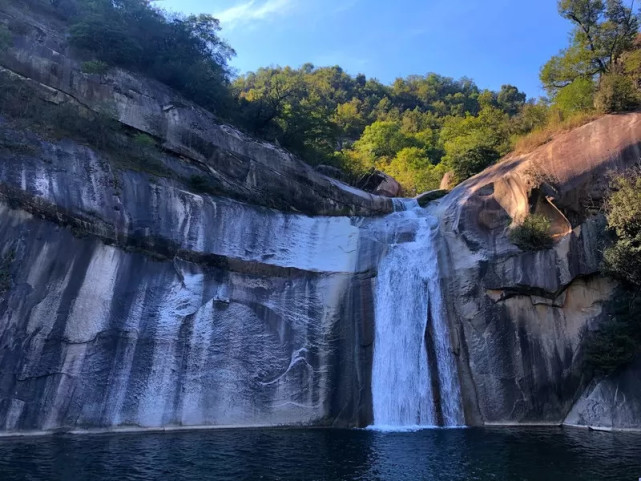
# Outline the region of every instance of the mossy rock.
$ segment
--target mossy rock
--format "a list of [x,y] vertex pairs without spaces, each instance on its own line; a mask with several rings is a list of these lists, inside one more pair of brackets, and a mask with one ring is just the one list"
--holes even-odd
[[418,203],[421,207],[425,207],[431,202],[435,200],[439,199],[443,197],[449,193],[449,191],[444,189],[437,189],[439,190],[434,190],[423,193],[416,197]]

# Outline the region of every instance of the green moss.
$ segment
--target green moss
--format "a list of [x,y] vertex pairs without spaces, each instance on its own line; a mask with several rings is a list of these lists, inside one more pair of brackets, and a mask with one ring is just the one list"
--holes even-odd
[[101,75],[106,73],[109,69],[109,65],[105,62],[97,60],[88,61],[83,63],[81,67],[82,72],[89,74],[94,74]]
[[13,36],[12,36],[11,32],[7,26],[3,24],[0,24],[0,52],[4,52],[8,48],[11,46]]

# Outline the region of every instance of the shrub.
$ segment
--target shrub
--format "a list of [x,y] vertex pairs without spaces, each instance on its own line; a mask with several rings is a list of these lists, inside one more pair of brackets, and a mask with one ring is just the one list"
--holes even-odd
[[639,352],[641,344],[641,297],[636,296],[629,292],[617,292],[613,315],[598,331],[589,335],[585,342],[585,355],[584,362],[587,369],[593,374],[600,377],[609,375],[619,367],[631,362]]
[[594,101],[594,84],[592,80],[587,78],[578,78],[568,85],[560,89],[554,99],[554,106],[565,114],[570,114],[576,112],[584,112],[592,109]]
[[515,143],[515,153],[527,153],[542,145],[552,140],[554,136],[574,129],[595,120],[601,116],[591,110],[583,112],[576,112],[568,115],[555,108],[549,111],[547,120],[545,125],[537,127],[529,133],[518,138]]
[[635,286],[641,286],[641,239],[632,240],[628,239],[623,239],[616,242],[615,245],[605,250],[604,255],[604,260],[606,268],[606,272],[617,278]]
[[614,179],[611,184],[612,192],[607,202],[606,206],[608,226],[615,230],[616,235],[620,238],[633,238],[638,237],[641,233],[641,170],[634,169]]
[[605,272],[623,281],[622,290],[615,295],[614,312],[610,320],[602,326],[600,330],[589,337],[586,342],[586,365],[598,376],[606,376],[619,367],[632,361],[641,350],[641,171],[636,168],[618,177],[612,183],[613,192],[606,204],[608,226],[613,229],[617,237],[616,243],[604,251]]
[[105,62],[97,60],[88,61],[83,63],[81,68],[84,73],[91,74],[96,74],[101,75],[106,73],[109,69],[109,65]]
[[133,136],[133,141],[135,145],[142,149],[147,149],[152,148],[156,146],[156,141],[150,136],[144,133],[138,133]]
[[606,207],[608,226],[613,229],[618,239],[615,244],[607,249],[604,254],[605,269],[612,275],[637,288],[641,288],[641,173],[640,169],[635,169],[615,179],[612,184],[613,192],[607,202]]
[[192,175],[188,180],[188,185],[194,192],[202,194],[207,194],[216,195],[220,194],[208,177],[203,175]]
[[163,82],[197,103],[218,113],[229,107],[231,101],[228,87],[230,72],[227,62],[235,53],[218,35],[220,28],[218,20],[209,15],[180,16],[167,14],[146,0],[94,0],[90,2],[75,0],[77,11],[72,20],[69,35],[71,45],[77,48],[90,53],[99,61],[140,72]]
[[491,147],[480,145],[459,153],[453,154],[450,163],[458,179],[462,181],[482,171],[499,160],[501,156],[497,150]]
[[533,214],[526,217],[522,224],[512,227],[509,234],[509,240],[521,249],[530,251],[547,249],[553,246],[553,240],[550,234],[550,222],[545,216],[537,214]]
[[636,109],[639,105],[640,97],[632,79],[628,76],[617,74],[610,74],[602,76],[599,88],[595,96],[594,105],[597,110],[604,113],[619,112],[627,111]]

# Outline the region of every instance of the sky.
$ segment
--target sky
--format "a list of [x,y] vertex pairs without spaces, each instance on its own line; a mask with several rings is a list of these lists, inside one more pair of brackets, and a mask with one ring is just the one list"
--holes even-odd
[[398,77],[433,72],[450,77],[459,78],[465,76],[473,79],[479,87],[497,90],[504,84],[513,84],[533,98],[544,95],[538,76],[541,65],[567,44],[571,25],[557,14],[557,0],[229,0],[159,0],[158,5],[168,10],[186,13],[210,13],[221,20],[222,36],[237,52],[231,64],[239,74],[267,66],[287,66],[298,67],[308,62],[320,67],[338,65],[351,74],[362,73],[389,85]]

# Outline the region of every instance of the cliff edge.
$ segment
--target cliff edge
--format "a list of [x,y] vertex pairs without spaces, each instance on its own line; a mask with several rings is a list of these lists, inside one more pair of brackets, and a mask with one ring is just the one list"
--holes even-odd
[[[471,424],[567,424],[619,428],[641,428],[639,388],[630,380],[639,376],[638,362],[604,380],[590,383],[582,371],[583,342],[588,332],[596,329],[608,318],[610,300],[617,283],[601,274],[602,253],[606,240],[605,218],[600,208],[608,189],[610,174],[623,171],[639,162],[641,155],[641,113],[604,116],[579,128],[558,135],[549,142],[524,155],[510,155],[501,162],[458,186],[435,208],[441,220],[443,286],[445,290],[454,335],[453,344],[458,357],[468,419]],[[541,214],[550,219],[555,242],[553,248],[537,251],[523,251],[509,241],[509,226],[531,213]]]

